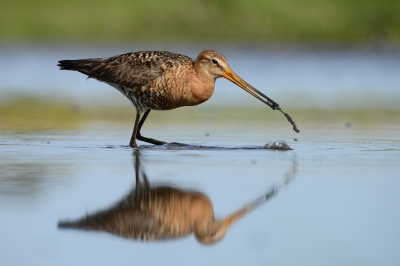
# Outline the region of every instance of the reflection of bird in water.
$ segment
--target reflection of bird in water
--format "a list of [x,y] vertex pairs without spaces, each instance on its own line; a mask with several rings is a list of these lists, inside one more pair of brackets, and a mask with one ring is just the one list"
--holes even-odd
[[[80,72],[114,87],[129,99],[137,110],[135,124],[130,143],[130,147],[137,147],[136,139],[158,145],[165,144],[165,142],[149,138],[143,137],[140,133],[141,128],[151,109],[152,110],[168,110],[184,106],[191,106],[200,104],[209,99],[213,93],[216,79],[222,77],[226,78],[269,106],[274,110],[280,110],[293,125],[294,130],[298,131],[293,120],[285,113],[281,109],[278,104],[254,88],[239,77],[231,70],[225,57],[215,50],[207,50],[200,53],[195,60],[183,55],[166,52],[153,51],[129,53],[107,58],[96,58],[76,60],[61,60],[58,65],[61,70],[72,70]],[[144,113],[143,118],[139,118]]]
[[[64,221],[59,223],[59,228],[71,228],[102,231],[109,232],[123,237],[142,240],[157,240],[177,238],[185,236],[193,232],[198,240],[204,244],[212,244],[223,238],[230,225],[259,204],[264,202],[276,193],[277,189],[273,189],[267,194],[248,204],[223,220],[215,220],[211,201],[207,196],[199,192],[182,190],[171,187],[160,187],[150,188],[146,175],[139,169],[139,156],[136,152],[135,168],[136,178],[136,187],[122,200],[110,209],[87,216],[77,221]],[[285,185],[291,180],[292,176],[286,179]],[[140,171],[144,182],[140,182]]]

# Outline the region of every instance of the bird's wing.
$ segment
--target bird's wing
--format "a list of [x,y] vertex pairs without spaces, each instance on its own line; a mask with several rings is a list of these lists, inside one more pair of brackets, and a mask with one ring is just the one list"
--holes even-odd
[[86,74],[90,78],[94,78],[98,80],[131,88],[141,85],[146,85],[173,67],[184,64],[194,64],[193,59],[186,56],[167,52],[150,51],[146,52],[142,52],[128,53],[116,56],[105,58],[96,58],[76,60],[63,60],[58,62],[61,69],[74,70]]

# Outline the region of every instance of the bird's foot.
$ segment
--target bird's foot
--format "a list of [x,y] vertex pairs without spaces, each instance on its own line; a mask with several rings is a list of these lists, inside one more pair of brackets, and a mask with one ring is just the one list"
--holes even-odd
[[157,145],[163,145],[167,143],[167,142],[157,140],[150,138],[148,138],[141,136],[139,133],[136,137],[136,139],[149,143]]
[[137,148],[137,144],[136,141],[131,141],[129,145],[131,148]]

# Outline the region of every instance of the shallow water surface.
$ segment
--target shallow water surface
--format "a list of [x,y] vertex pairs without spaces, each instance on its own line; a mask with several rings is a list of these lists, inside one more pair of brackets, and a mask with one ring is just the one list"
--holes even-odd
[[[280,188],[275,195],[234,223],[220,242],[210,246],[201,245],[192,234],[182,238],[157,242],[141,242],[102,232],[78,230],[65,230],[57,228],[59,221],[77,219],[111,207],[126,196],[135,187],[134,154],[127,146],[130,130],[116,128],[112,130],[86,129],[82,130],[29,132],[13,131],[2,131],[0,135],[0,250],[0,265],[130,265],[134,264],[217,265],[398,265],[400,261],[398,249],[400,245],[400,165],[399,131],[393,130],[369,130],[353,129],[304,131],[300,134],[288,132],[278,134],[247,129],[239,132],[225,131],[207,136],[199,132],[172,131],[165,134],[164,140],[170,142],[177,141],[189,144],[191,148],[156,147],[139,142],[141,165],[151,186],[167,186],[186,191],[197,191],[207,196],[212,202],[216,220],[225,217],[254,200],[271,192],[273,188]],[[284,139],[293,150],[280,151],[256,148],[276,139]],[[149,131],[149,136],[156,136],[159,131]],[[293,136],[299,139],[293,142]]]

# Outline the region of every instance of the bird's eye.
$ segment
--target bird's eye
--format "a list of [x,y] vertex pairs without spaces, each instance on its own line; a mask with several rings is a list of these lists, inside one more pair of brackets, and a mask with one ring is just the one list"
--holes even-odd
[[211,60],[213,64],[218,65],[218,61],[215,59],[213,59]]

